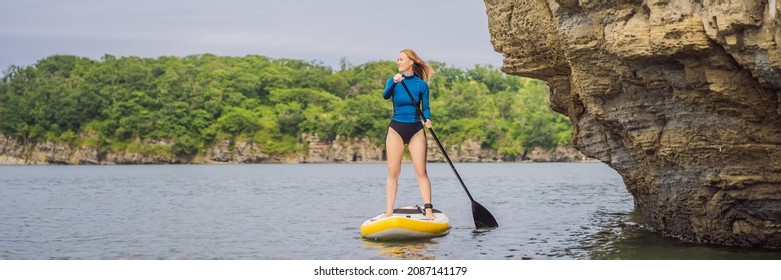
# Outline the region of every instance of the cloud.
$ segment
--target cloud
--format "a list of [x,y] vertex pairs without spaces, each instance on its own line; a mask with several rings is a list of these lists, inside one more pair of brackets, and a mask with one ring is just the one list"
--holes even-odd
[[482,2],[471,0],[440,0],[420,1],[413,4],[381,1],[347,0],[338,1],[300,0],[253,1],[243,0],[203,1],[138,0],[134,1],[100,0],[49,1],[31,0],[6,3],[0,13],[0,68],[12,65],[27,65],[53,54],[72,54],[96,59],[104,55],[156,57],[166,55],[185,55],[207,53],[235,56],[258,54],[278,58],[289,58],[321,61],[334,67],[344,57],[354,64],[378,60],[393,60],[400,49],[413,47],[426,59],[437,60],[461,67],[470,67],[476,64],[500,64],[502,55],[493,52],[488,35],[485,8]]

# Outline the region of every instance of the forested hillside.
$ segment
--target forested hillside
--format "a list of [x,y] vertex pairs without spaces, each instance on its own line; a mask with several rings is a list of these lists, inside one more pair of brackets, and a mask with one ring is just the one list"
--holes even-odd
[[[285,59],[271,59],[263,56],[225,57],[206,54],[182,57],[141,58],[105,56],[98,61],[69,55],[54,55],[27,67],[10,66],[4,73],[0,85],[0,133],[25,143],[52,142],[81,147],[94,147],[102,152],[123,150],[177,157],[193,157],[221,140],[242,141],[258,144],[263,152],[272,155],[296,154],[303,148],[301,136],[315,134],[324,139],[368,137],[377,143],[383,143],[393,104],[381,97],[385,81],[397,72],[393,61],[379,61],[353,66],[346,62],[338,71],[315,62]],[[469,139],[479,141],[483,148],[497,150],[503,159],[515,159],[533,147],[552,147],[570,142],[571,126],[567,118],[548,109],[548,88],[543,82],[506,75],[491,66],[476,66],[471,69],[458,69],[439,62],[431,62],[437,74],[430,80],[432,117],[440,139],[449,143],[457,143]],[[155,145],[162,142],[170,145]]]

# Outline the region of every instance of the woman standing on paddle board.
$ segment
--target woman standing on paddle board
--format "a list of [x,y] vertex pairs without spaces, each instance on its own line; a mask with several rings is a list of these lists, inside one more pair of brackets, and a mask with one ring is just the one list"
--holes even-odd
[[[426,170],[427,141],[423,127],[424,125],[428,128],[432,127],[429,103],[429,89],[427,81],[435,71],[411,49],[404,49],[398,54],[396,63],[399,73],[388,80],[383,95],[385,99],[392,99],[394,107],[394,113],[389,126],[386,138],[386,148],[388,164],[388,172],[386,184],[386,199],[387,205],[385,216],[392,216],[398,187],[398,179],[400,174],[402,156],[406,144],[409,149],[422,198],[424,203],[425,213],[428,219],[434,219],[433,210],[431,185]],[[420,106],[425,120],[424,124],[416,106]]]

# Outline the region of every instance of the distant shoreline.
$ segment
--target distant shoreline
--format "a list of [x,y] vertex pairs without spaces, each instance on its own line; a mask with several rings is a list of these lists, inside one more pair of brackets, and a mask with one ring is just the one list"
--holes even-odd
[[[362,164],[385,164],[387,161],[342,161],[320,162],[253,162],[249,163],[229,162],[197,162],[175,163],[166,163],[162,162],[158,163],[102,163],[92,164],[88,163],[78,164],[50,163],[12,163],[8,162],[2,157],[0,157],[0,166],[123,166],[146,165],[308,165],[331,164],[357,165]],[[540,163],[603,163],[595,159],[587,159],[589,160],[569,161],[535,161],[531,160],[519,161],[481,161],[477,162],[471,161],[465,161],[453,162],[453,164],[517,164]],[[440,161],[427,161],[428,164],[445,164],[448,162]],[[413,164],[408,160],[404,160],[401,164]]]

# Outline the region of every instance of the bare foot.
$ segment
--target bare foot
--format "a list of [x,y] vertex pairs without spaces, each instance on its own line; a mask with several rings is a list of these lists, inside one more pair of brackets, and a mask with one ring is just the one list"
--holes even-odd
[[430,209],[426,209],[426,218],[429,220],[433,220],[437,218],[433,215],[433,211]]

